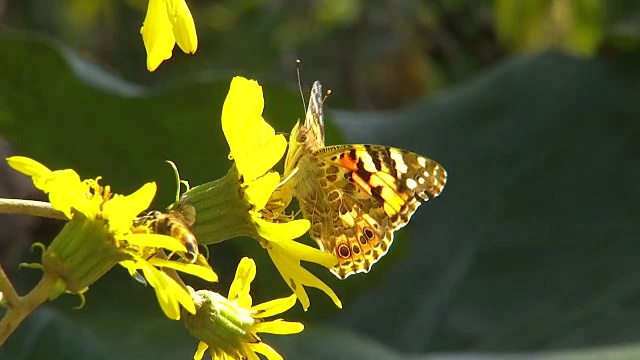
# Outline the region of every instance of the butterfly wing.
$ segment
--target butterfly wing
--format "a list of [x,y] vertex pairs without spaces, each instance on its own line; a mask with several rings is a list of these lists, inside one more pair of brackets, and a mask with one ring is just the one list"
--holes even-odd
[[335,254],[340,263],[331,271],[342,279],[356,272],[368,272],[374,263],[386,253],[393,240],[393,232],[407,224],[421,202],[438,196],[446,185],[447,175],[443,167],[434,161],[411,152],[379,145],[339,145],[319,149],[301,161],[301,169],[313,170],[312,176],[303,176],[306,182],[299,184],[301,205],[304,216],[312,222],[310,235],[324,251]]
[[292,190],[299,202],[304,217],[311,222],[310,235],[323,251],[334,254],[338,259],[338,265],[331,270],[341,280],[356,272],[368,272],[374,263],[386,253],[393,240],[394,231],[406,225],[421,202],[440,195],[446,183],[447,175],[443,167],[434,161],[411,152],[379,145],[342,145],[325,147],[323,113],[323,92],[319,82],[315,82],[312,87],[309,103],[304,121],[296,125],[291,135],[288,154],[285,163],[285,176],[292,179],[285,187]]

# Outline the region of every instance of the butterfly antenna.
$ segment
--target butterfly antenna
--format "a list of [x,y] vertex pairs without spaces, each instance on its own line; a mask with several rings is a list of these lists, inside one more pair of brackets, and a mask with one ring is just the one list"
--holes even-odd
[[332,90],[331,89],[327,89],[326,93],[322,101],[324,105],[324,103],[332,94]]
[[301,60],[297,59],[296,62],[297,84],[298,82],[299,93],[300,93],[303,105],[303,112],[306,111],[306,106],[304,98],[304,95],[302,90],[301,81],[300,69],[301,65]]

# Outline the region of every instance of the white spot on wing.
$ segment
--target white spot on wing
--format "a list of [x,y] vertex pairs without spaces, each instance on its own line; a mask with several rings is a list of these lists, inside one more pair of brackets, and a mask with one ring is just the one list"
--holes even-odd
[[372,173],[378,172],[373,161],[373,158],[367,153],[363,151],[359,155],[362,160],[363,161],[365,170]]
[[418,185],[416,181],[414,179],[410,178],[409,177],[406,181],[406,184],[409,189],[414,190],[417,186]]
[[403,158],[401,153],[393,152],[390,153],[391,158],[395,161],[396,166],[396,170],[404,174],[408,171],[408,167],[405,162]]
[[422,157],[418,157],[418,162],[421,167],[425,167],[426,165],[426,159]]

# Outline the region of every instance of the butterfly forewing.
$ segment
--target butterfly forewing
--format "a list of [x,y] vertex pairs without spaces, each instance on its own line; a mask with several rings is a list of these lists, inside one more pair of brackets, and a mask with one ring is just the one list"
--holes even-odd
[[[393,232],[407,224],[421,202],[438,196],[446,185],[447,175],[443,167],[433,160],[405,150],[379,145],[340,145],[325,147],[322,103],[324,95],[320,83],[314,82],[305,120],[300,126],[298,140],[304,149],[301,155],[287,156],[288,160],[296,163],[284,165],[286,169],[296,168],[297,172],[289,185],[299,202],[304,217],[311,222],[310,236],[318,243],[320,250],[336,255],[339,264],[331,270],[341,280],[356,272],[368,272],[374,263],[387,252],[393,240]],[[290,144],[290,149],[301,150],[300,144]]]
[[304,136],[304,140],[309,149],[313,150],[321,148],[325,146],[324,123],[323,101],[324,96],[321,83],[317,81],[312,84],[311,93],[303,127],[304,131],[300,133]]

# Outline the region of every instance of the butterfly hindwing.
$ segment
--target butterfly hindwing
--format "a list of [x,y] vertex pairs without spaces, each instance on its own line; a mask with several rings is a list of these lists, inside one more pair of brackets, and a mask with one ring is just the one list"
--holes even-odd
[[298,201],[304,217],[311,222],[310,234],[321,250],[336,255],[339,264],[331,270],[341,280],[356,272],[368,272],[374,263],[387,252],[393,240],[394,231],[406,225],[422,201],[438,196],[445,186],[447,175],[443,167],[433,160],[405,150],[379,145],[341,145],[324,147],[323,95],[320,83],[314,82],[305,119],[297,125],[292,132],[284,172],[293,174],[289,185]]
[[326,249],[332,249],[339,260],[339,265],[332,271],[341,278],[356,272],[367,272],[376,261],[387,252],[393,240],[393,232],[407,224],[410,218],[421,203],[440,194],[446,182],[446,172],[438,163],[414,153],[394,148],[377,145],[339,145],[322,148],[314,153],[317,166],[325,170],[319,175],[323,178],[319,183],[328,204],[321,207],[328,208],[334,215],[332,220],[326,222],[332,226],[317,226],[323,233],[312,232],[312,237]]

